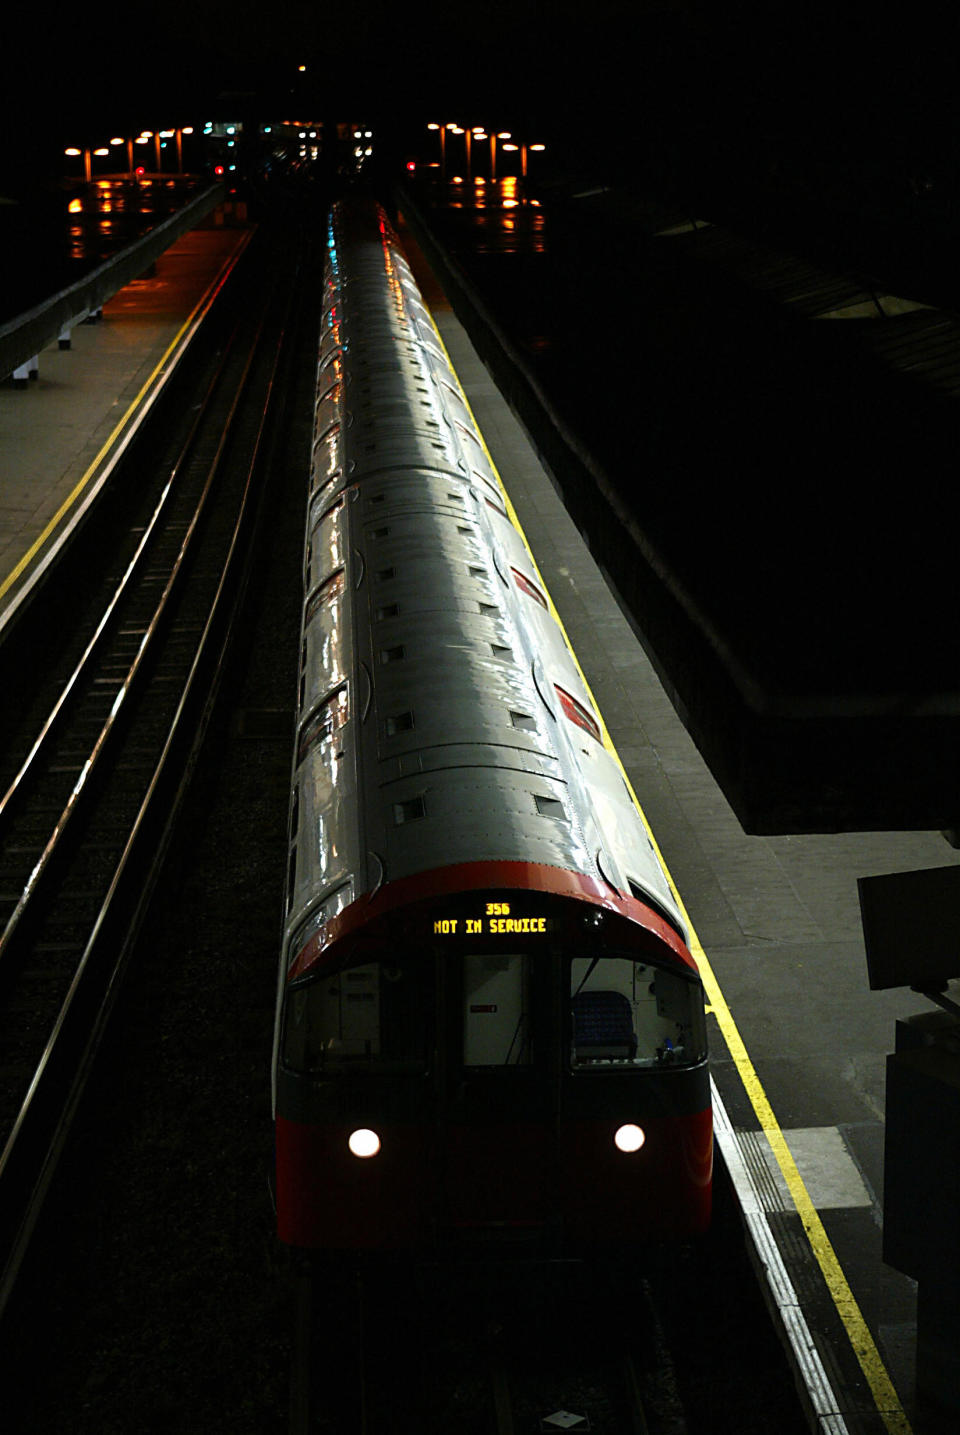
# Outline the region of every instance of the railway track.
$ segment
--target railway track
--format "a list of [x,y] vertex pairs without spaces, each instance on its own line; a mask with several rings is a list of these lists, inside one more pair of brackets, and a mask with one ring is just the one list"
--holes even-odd
[[190,355],[114,484],[109,500],[75,540],[67,561],[0,653],[0,739],[0,1251],[0,1314],[5,1309],[147,904],[199,746],[240,595],[283,393],[283,366],[295,313],[297,266],[265,240],[252,243],[211,307]]
[[593,1435],[685,1435],[689,1428],[649,1283],[588,1261],[500,1263],[382,1266],[368,1270],[305,1266],[298,1275],[296,1336],[293,1348],[290,1435],[403,1435],[408,1432],[455,1430],[461,1435],[518,1435],[522,1432],[589,1432]]

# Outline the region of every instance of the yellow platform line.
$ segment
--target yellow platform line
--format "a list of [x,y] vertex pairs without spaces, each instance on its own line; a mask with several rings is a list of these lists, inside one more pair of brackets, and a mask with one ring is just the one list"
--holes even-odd
[[[708,959],[618,753],[533,554],[514,507],[460,383],[461,392],[488,459],[503,492],[509,518],[521,536],[540,583],[598,717],[605,745],[617,764],[669,882],[690,937],[689,948],[701,974],[706,997],[759,1122],[790,1192],[808,1241],[878,1411],[890,1435],[912,1435],[911,1426],[865,1320],[794,1159]],[[434,328],[452,371],[457,374],[435,323]]]
[[217,276],[186,318],[146,380],[119,420],[78,482],[39,535],[0,584],[0,602],[42,549],[82,494],[132,418],[185,335],[202,311],[208,308],[246,244],[245,239],[225,262]]
[[0,585],[0,600],[6,594],[40,551],[84,491],[135,412],[189,325],[189,318],[184,323],[167,349],[76,485],[41,532]]

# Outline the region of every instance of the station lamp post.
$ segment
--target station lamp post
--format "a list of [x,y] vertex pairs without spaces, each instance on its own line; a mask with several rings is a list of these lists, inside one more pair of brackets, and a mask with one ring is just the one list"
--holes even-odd
[[504,131],[489,134],[490,150],[491,181],[496,183],[497,171],[497,141],[505,142],[511,140],[512,136],[511,132]]
[[528,172],[528,152],[542,152],[547,147],[541,143],[535,143],[529,144],[524,142],[519,144],[515,143],[506,143],[503,147],[505,151],[520,152],[521,178],[521,190],[523,194],[524,202],[526,202],[526,184]]
[[[462,135],[464,132],[463,127],[458,124],[450,123],[447,127],[448,132],[453,135]],[[469,152],[468,150],[467,158],[469,163]],[[458,177],[455,176],[455,182]]]
[[448,128],[454,128],[450,125],[437,123],[430,123],[426,126],[429,130],[438,132],[440,139],[440,148],[441,160],[440,164],[441,176],[441,181],[445,183],[446,179],[446,136]]
[[88,147],[80,148],[71,146],[66,148],[64,152],[67,157],[83,157],[84,177],[86,183],[90,183],[92,176],[92,164],[91,151]]

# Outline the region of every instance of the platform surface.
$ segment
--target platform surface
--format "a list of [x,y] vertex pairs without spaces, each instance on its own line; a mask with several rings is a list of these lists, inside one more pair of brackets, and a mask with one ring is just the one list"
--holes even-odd
[[19,388],[10,379],[0,385],[0,624],[55,547],[113,458],[138,410],[161,379],[179,337],[249,230],[213,220],[183,236],[162,256],[151,273],[127,285],[103,308],[101,320],[81,324],[72,331],[69,350],[52,343],[38,357],[37,377]]

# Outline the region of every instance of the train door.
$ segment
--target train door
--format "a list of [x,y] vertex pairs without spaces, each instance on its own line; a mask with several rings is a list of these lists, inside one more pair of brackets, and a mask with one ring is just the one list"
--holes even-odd
[[441,1128],[441,1195],[444,1225],[462,1233],[536,1234],[550,1223],[557,1168],[556,1129],[556,1023],[547,973],[552,965],[542,952],[489,950],[446,953],[444,998],[448,1037]]

